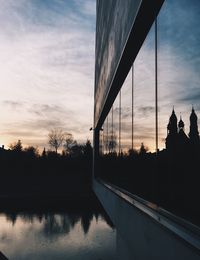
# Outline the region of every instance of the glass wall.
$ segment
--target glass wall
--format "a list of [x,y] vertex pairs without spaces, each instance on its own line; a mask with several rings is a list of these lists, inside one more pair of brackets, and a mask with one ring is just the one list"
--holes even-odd
[[[102,139],[105,147],[103,151],[104,156],[100,158],[101,177],[117,185],[134,193],[142,196],[149,200],[153,200],[153,176],[155,173],[154,153],[155,155],[155,68],[155,27],[154,24],[136,58],[135,62],[130,70],[116,99],[104,122]],[[138,188],[142,186],[142,189]]]
[[104,122],[102,138],[104,144],[103,155],[100,159],[102,169],[101,174],[104,179],[145,199],[183,216],[188,217],[188,211],[195,211],[197,202],[200,195],[200,190],[198,186],[200,182],[200,175],[198,174],[200,154],[200,146],[198,126],[198,116],[200,112],[200,50],[199,46],[200,38],[200,28],[198,24],[200,16],[200,2],[196,0],[166,0],[156,20],[148,34],[139,52],[115,101]]
[[159,177],[161,204],[170,204],[174,209],[178,205],[184,213],[197,207],[197,199],[200,195],[199,190],[200,176],[196,173],[199,169],[200,149],[198,126],[198,116],[200,113],[200,52],[199,44],[200,40],[200,29],[199,25],[200,11],[200,1],[194,0],[166,0],[157,19],[158,23],[158,47],[157,51],[158,59],[158,99],[159,111],[158,115],[159,119],[159,146],[160,150],[159,157],[159,168],[162,175]]

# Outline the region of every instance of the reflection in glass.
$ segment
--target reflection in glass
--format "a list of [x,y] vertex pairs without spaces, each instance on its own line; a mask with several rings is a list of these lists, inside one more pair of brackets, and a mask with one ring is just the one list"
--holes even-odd
[[111,152],[112,154],[114,150],[113,135],[113,107],[112,107],[108,115],[108,139],[107,141],[108,151],[109,155]]
[[131,133],[132,127],[132,70],[130,70],[128,74],[121,90],[121,149],[124,154],[127,154],[130,149],[131,149],[132,143],[132,131]]
[[[104,123],[104,135],[112,141],[106,143],[111,143],[113,148],[113,143],[118,145],[118,153],[115,153],[115,149],[111,149],[107,148],[107,156],[101,157],[99,164],[101,168],[100,173],[101,177],[108,181],[113,183],[118,186],[130,191],[135,194],[139,195],[149,200],[155,200],[155,195],[153,190],[154,186],[153,178],[155,174],[155,154],[150,154],[155,151],[155,80],[155,27],[153,26],[138,54],[134,65],[134,69],[130,70],[118,95]],[[118,134],[117,141],[113,140],[116,130],[118,130]],[[147,154],[147,145],[150,152]]]
[[113,104],[113,134],[115,145],[114,153],[119,153],[119,97],[118,95]]
[[173,106],[179,121],[181,116],[185,124],[185,133],[188,134],[190,125],[189,118],[193,104],[196,114],[200,114],[200,108],[199,104],[200,96],[200,90],[199,86],[200,80],[200,47],[199,49],[200,35],[199,19],[200,15],[200,2],[195,0],[179,0],[175,1],[171,0],[166,0],[158,17],[158,73],[159,95],[159,120],[160,118],[159,127],[159,143],[160,149],[165,148],[166,128],[173,108]]
[[173,212],[194,222],[198,219],[199,213],[198,205],[200,176],[198,172],[200,155],[200,145],[198,117],[200,113],[200,50],[199,46],[200,38],[200,28],[198,24],[200,15],[200,1],[194,0],[166,0],[156,20],[148,34],[133,64],[133,75],[130,71],[108,116],[111,121],[111,129],[115,129],[118,123],[118,154],[113,154],[101,159],[102,177],[108,181],[126,190]]
[[153,25],[141,49],[138,54],[134,63],[134,112],[134,144],[136,149],[139,150],[142,144],[143,144],[146,149],[152,152],[155,152],[155,26]]
[[108,117],[107,117],[104,122],[103,127],[103,138],[104,146],[103,144],[104,148],[104,154],[107,154],[108,152],[108,141],[109,127],[108,128],[109,124]]
[[200,113],[200,108],[199,104],[200,98],[200,90],[199,86],[200,82],[200,50],[199,46],[200,36],[199,20],[200,14],[200,2],[195,0],[166,0],[158,17],[158,72],[159,106],[159,147],[161,151],[159,154],[159,166],[162,173],[162,179],[160,176],[159,183],[160,197],[163,204],[170,203],[171,208],[179,208],[184,212],[189,211],[195,211],[196,198],[200,196],[198,184],[200,180],[199,175],[195,173],[199,167],[200,150],[200,146],[198,128],[198,116]]
[[104,124],[99,132],[99,151],[101,157],[104,153],[104,131],[103,133]]

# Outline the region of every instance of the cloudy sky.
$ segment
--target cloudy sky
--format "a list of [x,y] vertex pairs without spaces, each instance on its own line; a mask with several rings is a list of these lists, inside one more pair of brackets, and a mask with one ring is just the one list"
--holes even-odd
[[[35,145],[42,148],[47,145],[49,131],[54,128],[60,128],[73,134],[75,139],[83,143],[87,138],[92,139],[92,134],[89,130],[93,122],[94,57],[95,35],[95,0],[0,0],[0,58],[0,143],[6,146],[20,139],[24,145]],[[199,20],[200,16],[200,0],[166,0],[158,17],[158,49],[159,143],[160,148],[165,147],[166,128],[173,105],[179,120],[181,114],[185,124],[185,132],[189,133],[189,116],[193,104],[200,117],[200,89],[199,85],[200,79],[200,50],[199,46],[200,38]],[[154,151],[155,143],[155,115],[154,89],[155,81],[154,62],[155,52],[154,32],[153,27],[135,61],[135,140],[138,147],[143,141]],[[122,89],[122,111],[125,115],[122,128],[124,142],[129,142],[131,131],[130,122],[130,107],[131,85],[129,76],[124,84],[130,86]]]
[[93,97],[94,75],[94,53],[95,31],[95,0],[4,0],[0,0],[0,19],[1,23],[0,32],[0,130],[0,144],[8,145],[20,139],[24,145],[35,145],[42,148],[47,145],[48,133],[53,128],[61,128],[65,131],[72,133],[77,140],[81,142],[92,138],[89,128],[91,127],[93,120]]

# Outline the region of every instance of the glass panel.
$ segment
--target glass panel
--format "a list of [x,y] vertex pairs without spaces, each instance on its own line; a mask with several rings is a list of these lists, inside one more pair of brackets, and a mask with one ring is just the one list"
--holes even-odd
[[[157,31],[158,41],[157,50],[155,54],[155,23],[152,27],[134,62],[134,74],[130,71],[123,85],[103,126],[104,155],[101,159],[102,177],[118,186],[159,205],[194,222],[199,220],[190,212],[197,212],[200,193],[199,185],[200,181],[200,176],[197,172],[200,158],[200,143],[198,125],[198,116],[200,112],[200,50],[199,46],[200,38],[200,28],[198,24],[200,15],[200,1],[194,0],[166,0],[157,19]],[[158,68],[157,74],[158,100],[158,136],[155,122],[156,115],[155,100],[156,79],[155,62],[156,56]],[[158,137],[158,150],[155,143]]]
[[[120,187],[140,196],[148,200],[155,201],[154,187],[155,175],[155,89],[155,30],[154,26],[150,32],[137,57],[134,66],[134,75],[132,74],[133,70],[130,70],[124,83],[112,107],[104,124],[104,143],[107,139],[106,144],[107,148],[106,151],[107,155],[101,158],[101,166],[103,168],[101,177]],[[116,148],[118,148],[118,153],[116,153]],[[135,112],[133,118],[133,110]]]
[[109,110],[108,119],[108,145],[107,143],[108,148],[108,152],[110,155],[113,151],[113,115],[112,111],[113,113],[112,107],[110,111]]
[[113,105],[113,133],[114,149],[114,153],[118,154],[119,150],[119,96],[117,96]]
[[200,1],[194,0],[166,0],[158,17],[158,75],[159,97],[159,146],[160,150],[159,157],[159,166],[163,176],[159,178],[160,190],[160,196],[161,202],[176,211],[182,212],[182,216],[188,214],[187,212],[196,210],[195,204],[200,195],[199,188],[199,174],[196,174],[199,167],[200,149],[197,115],[200,115],[200,72],[200,50],[199,46],[200,38],[200,29],[199,25],[200,11]]
[[103,125],[102,128],[99,133],[99,151],[101,157],[104,153],[104,137],[102,129],[103,129]]
[[121,90],[121,148],[123,155],[128,154],[128,152],[131,148],[132,142],[132,70],[130,70],[125,81]]
[[130,186],[131,192],[135,193],[147,200],[156,202],[156,182],[155,180],[156,176],[155,151],[156,145],[155,132],[155,25],[153,25],[147,37],[136,58],[134,65],[134,117],[134,150],[131,157],[132,163],[132,185]]
[[135,61],[134,66],[134,120],[134,147],[139,151],[143,143],[145,149],[151,152],[155,152],[155,26],[153,26],[146,39]]
[[200,108],[199,104],[200,98],[200,90],[199,86],[200,78],[200,47],[199,49],[200,35],[199,19],[200,15],[200,2],[195,0],[179,0],[175,1],[171,0],[166,0],[158,18],[158,61],[159,107],[159,145],[160,149],[166,148],[166,146],[167,125],[174,106],[175,113],[179,121],[181,116],[185,124],[185,133],[188,134],[190,129],[190,123],[189,118],[193,105],[197,114],[200,112]]
[[108,152],[108,128],[109,130],[108,125],[108,117],[107,117],[104,122],[103,127],[103,133],[104,147],[104,154],[107,154]]

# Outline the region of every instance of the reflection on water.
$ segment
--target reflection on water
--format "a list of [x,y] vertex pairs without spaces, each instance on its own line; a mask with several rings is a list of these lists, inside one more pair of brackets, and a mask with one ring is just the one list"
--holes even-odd
[[0,213],[0,250],[10,259],[20,260],[25,259],[43,260],[46,259],[85,259],[90,260],[111,259],[115,259],[115,230],[107,216],[101,207],[90,202],[81,203],[81,207],[77,206],[72,208],[66,201],[65,205],[55,210],[46,209],[39,212],[36,210],[29,211],[19,210],[8,210]]

